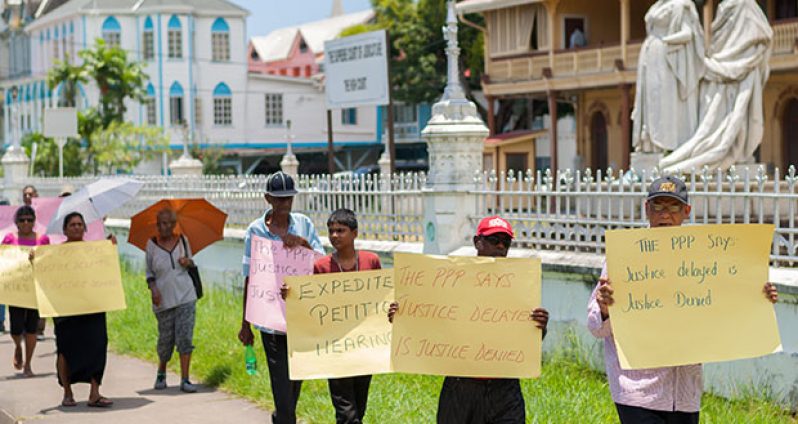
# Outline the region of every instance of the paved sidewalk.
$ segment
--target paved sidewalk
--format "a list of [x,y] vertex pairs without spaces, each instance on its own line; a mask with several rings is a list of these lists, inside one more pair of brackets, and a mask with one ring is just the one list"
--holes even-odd
[[0,424],[13,423],[12,417],[19,422],[52,423],[111,423],[115,424],[172,422],[179,423],[270,423],[270,414],[249,402],[204,386],[196,394],[185,394],[179,391],[179,376],[169,373],[167,380],[170,386],[167,390],[157,391],[152,389],[157,366],[138,360],[109,353],[101,393],[115,402],[111,408],[90,408],[86,406],[89,384],[72,385],[78,407],[66,408],[60,406],[63,393],[55,374],[55,344],[52,335],[52,323],[48,321],[48,336],[46,340],[37,344],[32,367],[36,377],[24,378],[12,367],[13,342],[7,333],[0,335]]

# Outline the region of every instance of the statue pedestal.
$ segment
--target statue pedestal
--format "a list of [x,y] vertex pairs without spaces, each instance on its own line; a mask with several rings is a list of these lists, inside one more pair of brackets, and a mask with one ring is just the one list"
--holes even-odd
[[2,164],[4,171],[4,183],[3,195],[15,204],[18,200],[23,187],[28,177],[28,173],[30,161],[22,148],[16,148],[12,145],[6,152],[2,158]]
[[761,163],[738,163],[734,165],[734,167],[737,175],[741,176],[745,176],[747,170],[749,176],[756,176],[759,171],[760,167],[763,169],[763,172],[767,172],[767,164]]
[[654,170],[659,168],[659,164],[665,154],[661,153],[655,153],[633,152],[630,156],[630,167],[640,176],[644,171],[648,177],[650,176]]
[[286,174],[295,177],[298,175],[299,161],[293,153],[286,153],[283,157],[280,163],[281,170]]
[[203,166],[202,162],[185,155],[172,162],[169,166],[173,176],[201,176],[203,171]]
[[388,176],[392,175],[391,164],[390,153],[388,152],[386,147],[386,151],[382,153],[381,158],[377,161],[379,166],[381,175]]

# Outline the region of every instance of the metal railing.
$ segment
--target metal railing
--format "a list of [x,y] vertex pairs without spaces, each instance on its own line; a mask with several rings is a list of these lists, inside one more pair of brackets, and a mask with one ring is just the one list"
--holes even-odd
[[[484,216],[499,214],[513,223],[516,234],[516,244],[537,249],[577,251],[604,253],[604,232],[609,229],[646,227],[647,223],[645,215],[645,199],[649,183],[659,175],[655,171],[652,175],[615,172],[611,169],[606,172],[559,171],[555,177],[550,171],[519,175],[513,174],[479,173],[475,178],[476,210],[471,218],[474,224]],[[733,167],[727,172],[705,169],[680,176],[687,184],[692,207],[690,219],[691,224],[740,223],[770,223],[776,226],[770,260],[776,266],[794,266],[798,261],[798,230],[796,226],[796,214],[798,210],[798,177],[792,165],[783,177],[777,168],[771,177],[761,168],[754,172],[746,168],[740,173]]]

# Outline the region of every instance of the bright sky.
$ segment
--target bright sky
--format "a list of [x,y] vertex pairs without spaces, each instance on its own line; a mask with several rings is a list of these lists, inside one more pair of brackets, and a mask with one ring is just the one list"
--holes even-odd
[[[260,36],[265,35],[275,29],[315,21],[329,17],[332,9],[333,0],[231,0],[235,3],[249,10],[250,14],[247,21],[248,39],[253,36]],[[369,0],[343,0],[344,12],[349,13],[365,10],[371,7]]]

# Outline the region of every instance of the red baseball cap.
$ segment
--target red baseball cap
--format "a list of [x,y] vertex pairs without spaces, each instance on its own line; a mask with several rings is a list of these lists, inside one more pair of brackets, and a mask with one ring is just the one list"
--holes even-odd
[[490,216],[482,219],[478,225],[476,235],[479,236],[488,236],[493,234],[502,233],[509,235],[513,239],[514,235],[512,227],[508,221],[498,216]]

